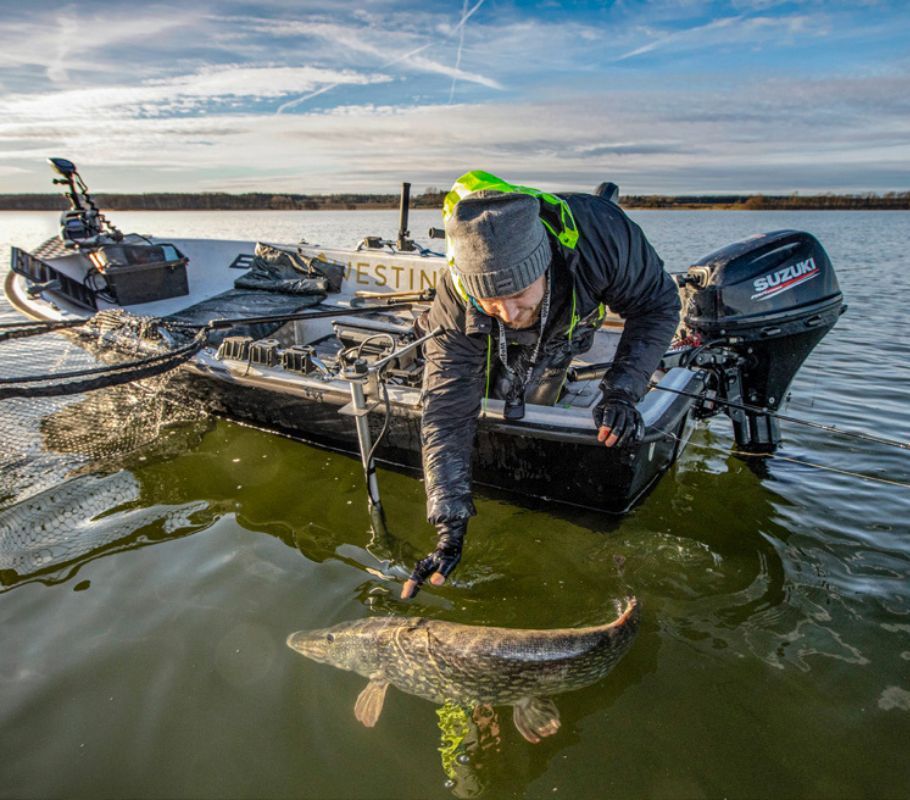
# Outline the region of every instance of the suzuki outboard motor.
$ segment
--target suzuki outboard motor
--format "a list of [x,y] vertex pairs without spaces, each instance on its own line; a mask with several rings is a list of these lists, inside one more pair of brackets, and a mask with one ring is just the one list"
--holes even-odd
[[[817,343],[830,330],[846,307],[829,257],[818,241],[806,232],[784,230],[754,236],[711,253],[689,268],[683,280],[686,287],[684,313],[685,326],[702,342],[690,352],[690,362],[715,373],[717,396],[734,404],[743,404],[773,411],[778,410],[799,367]],[[776,418],[758,410],[745,410],[727,406],[723,410],[732,418],[737,446],[744,451],[769,452],[781,442]]]

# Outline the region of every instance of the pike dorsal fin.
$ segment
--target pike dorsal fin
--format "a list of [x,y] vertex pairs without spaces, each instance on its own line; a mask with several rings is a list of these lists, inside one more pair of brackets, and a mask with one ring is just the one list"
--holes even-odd
[[547,697],[529,697],[521,700],[513,706],[513,721],[516,728],[526,740],[532,743],[539,743],[541,738],[555,734],[560,726],[560,714],[553,700]]
[[365,727],[373,727],[379,719],[383,708],[385,695],[389,685],[387,681],[379,679],[372,679],[357,697],[354,709],[355,716]]

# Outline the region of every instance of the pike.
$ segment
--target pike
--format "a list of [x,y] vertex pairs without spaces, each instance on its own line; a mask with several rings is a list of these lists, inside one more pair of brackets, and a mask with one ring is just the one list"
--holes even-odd
[[292,633],[286,641],[289,647],[310,659],[362,675],[370,680],[354,705],[355,718],[369,728],[379,720],[388,686],[393,685],[403,691],[440,704],[450,701],[463,705],[513,705],[513,723],[524,738],[533,743],[556,732],[560,725],[559,712],[549,695],[576,690],[597,682],[610,671],[630,647],[639,628],[640,610],[635,597],[628,598],[620,617],[609,623],[593,627],[538,630],[475,626],[423,618],[377,617],[342,623],[330,628]]

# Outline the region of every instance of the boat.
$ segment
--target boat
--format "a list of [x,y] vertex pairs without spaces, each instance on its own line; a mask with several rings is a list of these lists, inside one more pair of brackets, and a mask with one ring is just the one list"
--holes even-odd
[[[413,241],[407,228],[409,184],[403,185],[399,237],[394,241],[367,235],[356,248],[237,240],[167,239],[122,233],[100,212],[72,161],[49,159],[70,201],[57,236],[31,251],[14,247],[5,289],[10,302],[33,322],[33,332],[70,326],[102,354],[131,353],[134,360],[86,381],[80,375],[3,382],[0,397],[90,389],[172,368],[182,390],[204,399],[214,413],[362,457],[371,504],[380,504],[374,462],[420,471],[421,343],[433,333],[414,324],[430,303],[446,257]],[[607,449],[597,442],[591,411],[599,396],[597,385],[622,333],[622,319],[608,313],[590,351],[574,362],[556,406],[527,405],[523,419],[509,419],[500,400],[485,401],[479,421],[473,471],[474,483],[510,494],[613,513],[625,513],[643,498],[679,456],[697,420],[723,413],[731,419],[738,453],[768,453],[781,443],[776,414],[801,363],[846,309],[832,264],[822,245],[808,232],[780,229],[725,246],[696,261],[676,277],[683,302],[679,333],[652,378],[652,388],[639,404],[645,435],[632,447]],[[594,193],[616,203],[616,185],[605,182]],[[430,242],[442,232],[430,229]]]

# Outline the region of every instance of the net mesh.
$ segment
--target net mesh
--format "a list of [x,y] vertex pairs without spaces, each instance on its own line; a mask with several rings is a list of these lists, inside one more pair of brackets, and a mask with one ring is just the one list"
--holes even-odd
[[[133,471],[144,462],[171,457],[198,442],[211,425],[207,407],[179,391],[171,373],[94,391],[57,397],[11,397],[0,399],[0,584],[7,586],[34,575],[54,578],[54,571],[124,544],[137,529],[157,521],[172,531],[189,525],[189,516],[200,504],[140,508],[140,484]],[[127,352],[93,348],[90,341],[68,331],[0,342],[0,379],[47,376],[127,361],[136,356]]]

